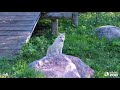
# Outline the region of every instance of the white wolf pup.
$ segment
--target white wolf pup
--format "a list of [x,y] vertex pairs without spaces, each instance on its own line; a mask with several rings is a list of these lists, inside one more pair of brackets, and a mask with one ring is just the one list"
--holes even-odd
[[54,53],[62,53],[62,49],[64,44],[65,37],[65,33],[60,33],[56,39],[55,40],[53,44],[48,48],[46,56],[47,55]]

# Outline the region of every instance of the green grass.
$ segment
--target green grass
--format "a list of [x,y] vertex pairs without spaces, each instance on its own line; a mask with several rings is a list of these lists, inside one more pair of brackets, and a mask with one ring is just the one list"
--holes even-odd
[[[66,20],[66,19],[59,20],[59,30],[60,32],[64,32],[66,33],[66,37],[63,50],[63,53],[70,55],[72,55],[78,57],[88,65],[95,70],[95,77],[98,78],[110,78],[103,75],[106,72],[118,72],[119,75],[120,73],[120,39],[119,39],[112,41],[108,41],[104,38],[100,40],[101,39],[98,39],[94,32],[94,28],[104,25],[112,25],[120,27],[120,13],[116,12],[112,13],[113,12],[103,12],[98,14],[96,19],[96,13],[89,13],[91,12],[88,13],[80,14],[79,19],[79,24],[77,28],[75,28],[72,24],[70,20]],[[25,78],[23,77],[32,78],[41,78],[45,76],[41,73],[36,73],[28,68],[28,64],[33,61],[41,58],[46,55],[47,48],[51,45],[55,38],[50,32],[50,30],[49,30],[42,35],[33,36],[30,40],[22,49],[20,54],[15,60],[11,61],[5,60],[5,59],[0,61],[0,75],[7,73],[8,73],[9,77],[14,78]],[[46,26],[50,22],[46,20],[41,21],[41,22],[45,22]]]

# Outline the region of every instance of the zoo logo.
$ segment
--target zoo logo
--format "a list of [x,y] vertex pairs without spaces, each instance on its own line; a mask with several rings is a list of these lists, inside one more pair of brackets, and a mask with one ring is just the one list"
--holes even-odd
[[106,72],[105,71],[104,76],[117,77],[118,77],[118,72],[112,72],[114,71],[110,72]]

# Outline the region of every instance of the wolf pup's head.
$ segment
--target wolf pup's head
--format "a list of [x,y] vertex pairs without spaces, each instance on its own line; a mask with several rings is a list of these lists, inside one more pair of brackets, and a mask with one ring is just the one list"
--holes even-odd
[[59,41],[64,42],[65,38],[65,33],[59,33],[58,37]]

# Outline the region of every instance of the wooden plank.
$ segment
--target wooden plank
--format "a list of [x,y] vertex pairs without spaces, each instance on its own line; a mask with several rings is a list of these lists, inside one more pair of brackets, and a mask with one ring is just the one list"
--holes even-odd
[[[17,49],[21,49],[24,44],[24,40],[23,42],[18,42],[12,41],[9,43],[10,42],[0,44],[0,49],[14,49],[12,50]],[[12,43],[12,44],[11,45],[11,43]]]
[[17,24],[18,25],[10,24],[0,24],[0,27],[26,27],[33,26],[35,24],[31,25],[24,25],[26,24],[21,25]]
[[21,36],[0,36],[0,49],[20,49],[25,42],[28,36],[23,35]]
[[2,30],[4,31],[0,31],[0,36],[23,36],[21,35],[26,36],[30,35],[31,32],[29,30],[27,31],[20,31],[22,30],[18,31],[8,30],[9,31],[6,30]]
[[11,60],[17,55],[19,54],[20,50],[18,50],[6,49],[7,50],[0,49],[0,59],[3,58],[7,58]]
[[[7,43],[15,40],[15,41],[19,42],[27,39],[28,36],[27,35],[23,35],[21,36],[0,36],[0,44],[3,43]],[[11,42],[11,44],[12,44],[12,43]]]
[[18,15],[15,15],[11,16],[0,16],[0,20],[34,20],[38,18],[38,16],[30,16]]
[[31,15],[40,15],[40,12],[0,12],[0,15],[5,15],[3,16],[8,15],[25,15],[23,16],[28,15],[26,16]]
[[37,21],[33,20],[0,20],[0,26],[9,25],[35,25],[33,24]]
[[19,24],[15,23],[17,24],[0,24],[0,27],[17,27],[22,26],[20,27],[24,26],[22,27],[29,26],[33,26],[35,24]]
[[2,26],[1,25],[0,30],[32,30],[33,26],[34,25],[28,25],[30,26],[26,25],[25,25],[23,26],[11,26],[13,27],[7,26]]

